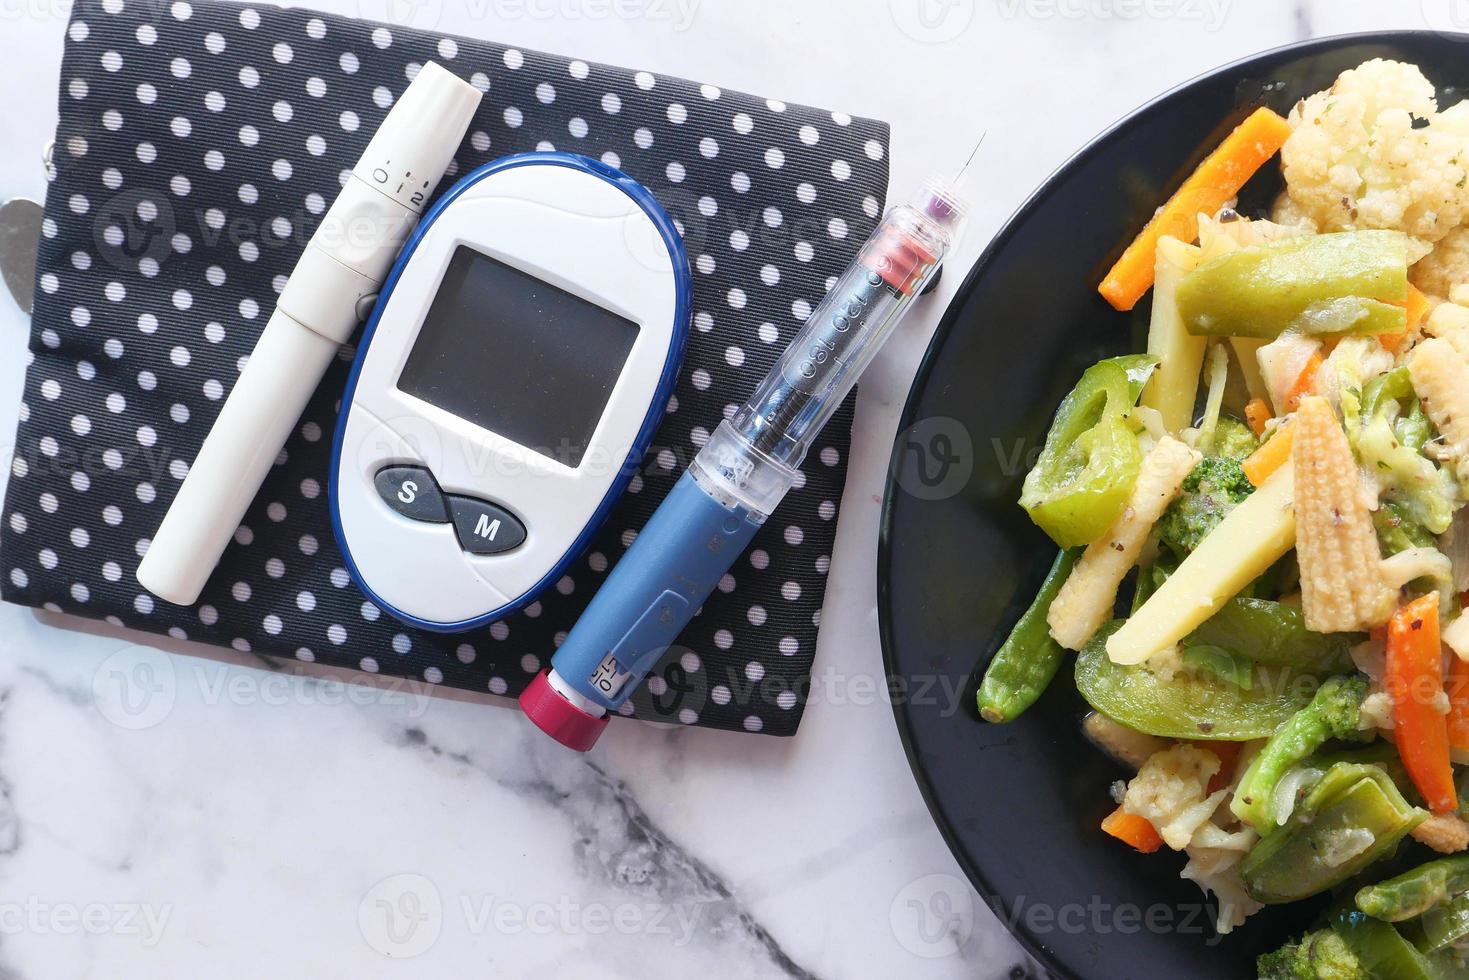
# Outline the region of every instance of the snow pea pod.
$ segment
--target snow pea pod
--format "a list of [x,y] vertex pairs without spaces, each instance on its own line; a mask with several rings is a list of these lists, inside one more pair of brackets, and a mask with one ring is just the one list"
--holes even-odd
[[1469,855],[1460,854],[1430,861],[1395,877],[1359,890],[1355,897],[1356,906],[1366,914],[1391,922],[1398,922],[1413,918],[1469,891]]
[[1401,839],[1428,815],[1426,811],[1410,806],[1385,772],[1375,766],[1336,763],[1322,777],[1279,830],[1260,840],[1240,863],[1240,875],[1251,896],[1266,905],[1297,901],[1330,889],[1391,852]]
[[1148,734],[1181,739],[1247,740],[1267,737],[1311,700],[1320,683],[1315,675],[1289,667],[1255,666],[1252,685],[1247,689],[1218,677],[1214,672],[1181,667],[1170,674],[1147,662],[1130,667],[1113,663],[1106,653],[1106,640],[1121,626],[1121,620],[1106,624],[1076,657],[1075,678],[1078,691],[1092,707],[1126,726]]
[[1221,647],[1264,665],[1296,667],[1322,673],[1329,673],[1350,666],[1350,648],[1364,638],[1359,634],[1322,634],[1306,629],[1303,611],[1297,606],[1264,599],[1237,597],[1230,600],[1183,641],[1183,646],[1207,645]]
[[1187,329],[1197,335],[1273,338],[1292,328],[1306,333],[1355,334],[1402,333],[1406,328],[1406,310],[1400,305],[1407,297],[1407,239],[1400,231],[1369,230],[1296,237],[1228,252],[1200,265],[1179,282],[1175,299]]
[[1051,637],[1047,620],[1049,608],[1083,549],[1069,549],[1059,552],[1036,597],[992,659],[986,670],[977,695],[979,712],[986,721],[1000,723],[1011,721],[1031,706],[1053,679],[1064,656],[1064,649]]
[[1088,369],[1060,406],[1036,464],[1025,478],[1019,502],[1035,523],[1063,548],[1083,546],[1100,537],[1123,510],[1136,482],[1143,452],[1127,418],[1157,360],[1149,355],[1130,355],[1101,361]]
[[1401,927],[1405,936],[1423,953],[1433,953],[1460,942],[1469,936],[1469,893],[1457,897],[1442,905],[1429,910],[1416,920],[1406,923]]

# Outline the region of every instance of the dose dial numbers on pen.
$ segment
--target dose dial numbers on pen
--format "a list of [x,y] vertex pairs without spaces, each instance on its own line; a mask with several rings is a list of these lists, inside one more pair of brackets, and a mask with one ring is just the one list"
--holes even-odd
[[589,683],[606,697],[615,697],[632,675],[621,669],[614,654],[609,652],[599,663],[589,678]]

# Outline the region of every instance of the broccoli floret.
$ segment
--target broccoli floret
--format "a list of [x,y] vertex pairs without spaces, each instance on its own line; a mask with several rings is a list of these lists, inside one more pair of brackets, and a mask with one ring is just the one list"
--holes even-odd
[[1304,936],[1297,942],[1288,943],[1280,949],[1257,957],[1257,972],[1259,980],[1366,980],[1368,975],[1351,949],[1332,929],[1326,928]]
[[1181,558],[1194,550],[1209,531],[1213,530],[1234,507],[1254,490],[1238,460],[1219,456],[1209,456],[1201,460],[1183,481],[1180,495],[1167,509],[1158,524],[1158,532],[1161,540]]
[[1310,703],[1298,711],[1277,730],[1251,762],[1240,780],[1231,803],[1231,811],[1264,835],[1275,826],[1273,800],[1277,784],[1290,768],[1308,757],[1330,739],[1359,739],[1363,733],[1359,730],[1361,706],[1369,691],[1366,678],[1356,676],[1351,678],[1333,677],[1322,684]]
[[1259,447],[1259,441],[1245,423],[1229,415],[1221,415],[1217,421],[1211,452],[1217,456],[1239,461],[1243,461]]

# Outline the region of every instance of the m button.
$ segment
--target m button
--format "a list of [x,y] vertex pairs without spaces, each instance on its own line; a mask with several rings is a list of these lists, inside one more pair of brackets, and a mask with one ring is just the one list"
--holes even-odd
[[461,547],[471,554],[490,555],[508,552],[520,546],[526,539],[526,529],[518,519],[506,510],[484,501],[468,497],[450,495],[448,499],[452,519]]

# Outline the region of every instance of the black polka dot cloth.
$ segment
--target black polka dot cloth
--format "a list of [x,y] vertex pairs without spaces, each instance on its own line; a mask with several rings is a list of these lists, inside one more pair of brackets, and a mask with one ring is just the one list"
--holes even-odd
[[[886,125],[651,74],[272,6],[132,0],[77,0],[62,66],[55,178],[47,196],[28,369],[0,546],[4,598],[188,639],[478,691],[516,696],[546,662],[616,561],[719,420],[743,401],[877,222],[887,184]],[[325,487],[332,434],[352,350],[345,348],[317,392],[196,606],[179,608],[149,595],[135,582],[135,569],[317,222],[394,99],[430,58],[476,85],[486,95],[449,178],[507,153],[554,149],[596,156],[646,184],[679,224],[694,271],[694,315],[688,352],[664,422],[628,492],[572,570],[522,613],[469,633],[443,636],[407,628],[366,600],[350,580],[330,529]],[[795,732],[807,689],[842,487],[852,414],[849,401],[814,446],[800,481],[625,712],[647,720],[785,735]]]

